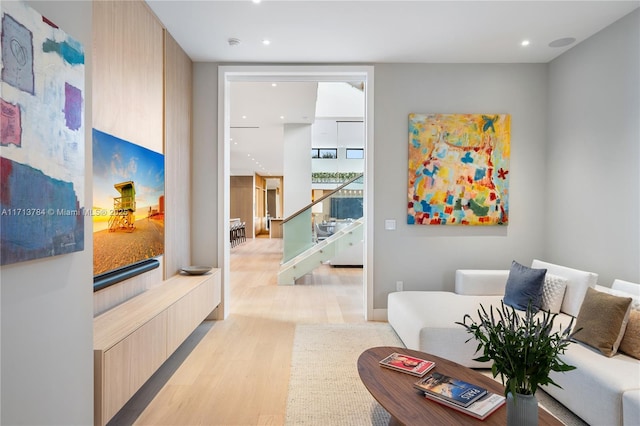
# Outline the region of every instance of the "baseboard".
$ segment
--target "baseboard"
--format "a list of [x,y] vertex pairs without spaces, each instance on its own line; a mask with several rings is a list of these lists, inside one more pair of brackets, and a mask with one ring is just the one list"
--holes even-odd
[[386,322],[387,320],[387,310],[386,308],[382,309],[375,309],[374,307],[372,321],[381,321]]

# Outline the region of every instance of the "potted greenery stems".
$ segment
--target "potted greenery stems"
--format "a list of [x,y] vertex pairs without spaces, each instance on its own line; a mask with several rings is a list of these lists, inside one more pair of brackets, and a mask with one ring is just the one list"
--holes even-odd
[[[478,343],[476,352],[482,351],[482,355],[473,360],[481,362],[494,361],[491,368],[493,377],[500,375],[507,399],[507,425],[537,425],[538,411],[535,393],[539,386],[551,384],[560,387],[548,376],[551,371],[564,372],[576,369],[561,360],[558,355],[564,353],[570,342],[573,317],[566,329],[553,332],[553,323],[557,315],[543,310],[538,316],[530,304],[525,312],[519,312],[501,302],[501,308],[490,307],[488,312],[481,304],[477,312],[479,319],[475,320],[467,313],[460,324],[473,336],[466,342],[475,339]],[[523,414],[524,419],[515,417]]]

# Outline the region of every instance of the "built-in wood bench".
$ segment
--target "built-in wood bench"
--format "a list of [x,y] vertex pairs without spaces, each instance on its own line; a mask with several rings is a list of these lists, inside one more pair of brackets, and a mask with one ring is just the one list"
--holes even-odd
[[208,274],[195,276],[177,275],[94,318],[94,423],[101,426],[106,424],[126,403],[135,393],[184,341],[204,319],[208,317],[219,304],[221,299],[220,278],[220,269],[214,269]]

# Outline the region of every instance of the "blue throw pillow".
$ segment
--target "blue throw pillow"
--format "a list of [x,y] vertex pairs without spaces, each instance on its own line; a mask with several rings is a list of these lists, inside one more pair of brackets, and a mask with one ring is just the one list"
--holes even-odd
[[526,310],[530,301],[533,309],[535,313],[540,309],[542,301],[542,292],[546,269],[533,269],[522,265],[513,260],[510,270],[507,281],[505,290],[504,303],[518,310]]

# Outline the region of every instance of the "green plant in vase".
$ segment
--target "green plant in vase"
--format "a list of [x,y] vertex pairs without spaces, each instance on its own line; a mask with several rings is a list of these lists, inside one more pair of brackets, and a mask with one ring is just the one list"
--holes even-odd
[[[502,302],[500,308],[490,307],[488,311],[481,305],[477,312],[478,316],[477,320],[466,314],[461,322],[455,322],[464,327],[472,336],[467,342],[474,339],[478,342],[476,352],[482,351],[482,355],[473,359],[480,362],[493,361],[491,369],[494,378],[500,375],[505,391],[509,419],[509,400],[514,399],[514,403],[518,406],[518,399],[530,399],[535,406],[535,419],[523,424],[537,424],[537,402],[535,398],[536,391],[540,385],[552,385],[560,387],[549,375],[551,371],[566,372],[577,368],[567,364],[559,358],[570,344],[573,317],[565,329],[554,331],[554,321],[558,315],[542,310],[538,315],[530,303],[526,311],[520,312]],[[522,420],[517,420],[521,425]]]

